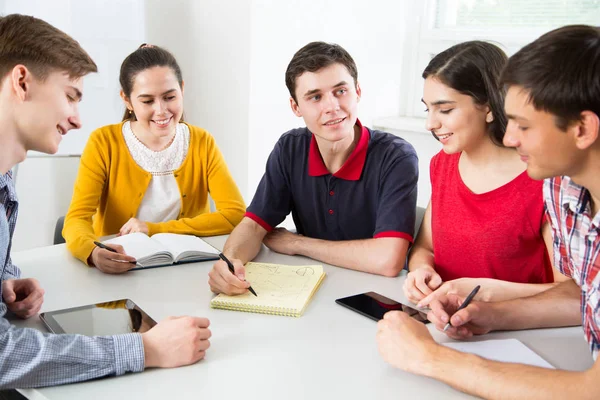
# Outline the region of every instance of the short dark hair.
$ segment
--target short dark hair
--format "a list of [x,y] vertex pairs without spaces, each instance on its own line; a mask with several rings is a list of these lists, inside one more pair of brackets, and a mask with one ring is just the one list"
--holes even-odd
[[511,57],[502,75],[502,82],[507,86],[518,86],[528,92],[529,100],[537,110],[545,111],[554,115],[556,127],[564,131],[572,123],[579,120],[582,111],[589,110],[600,116],[600,27],[581,25],[569,25],[550,31],[524,47]]
[[79,78],[93,72],[97,72],[97,66],[86,51],[82,48],[78,42],[65,33],[46,22],[35,17],[17,14],[12,14],[0,17],[0,78],[5,77],[16,65],[21,64],[27,67],[36,78],[43,81],[51,72],[60,71],[66,72],[70,78]]
[[297,102],[297,98],[295,93],[296,85],[296,79],[305,72],[315,72],[336,63],[344,65],[354,80],[356,86],[358,74],[356,64],[348,52],[338,44],[328,43],[319,41],[309,43],[295,53],[286,70],[285,77],[285,81],[291,97]]
[[507,118],[504,111],[504,91],[500,83],[501,72],[507,61],[507,56],[497,45],[483,41],[468,41],[451,47],[435,56],[429,63],[422,74],[422,78],[435,77],[449,87],[461,93],[472,97],[476,104],[483,105],[488,105],[494,118],[487,128],[491,139],[495,144],[501,147],[507,124]]
[[[169,67],[175,75],[181,88],[183,83],[181,70],[174,56],[168,51],[160,47],[146,44],[142,44],[139,48],[125,58],[121,66],[119,79],[122,90],[126,97],[130,98],[136,76],[141,72],[147,69],[155,67]],[[135,114],[130,112],[126,108],[122,120],[135,119]]]

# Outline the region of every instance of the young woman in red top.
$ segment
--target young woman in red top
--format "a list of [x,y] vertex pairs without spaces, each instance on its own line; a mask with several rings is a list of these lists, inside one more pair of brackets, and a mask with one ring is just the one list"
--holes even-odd
[[551,232],[545,216],[542,194],[542,182],[533,180],[526,174],[526,165],[514,149],[504,147],[502,143],[507,121],[503,108],[504,94],[499,83],[500,73],[508,59],[503,51],[493,44],[479,41],[472,41],[456,45],[434,57],[423,72],[424,86],[423,102],[428,112],[426,127],[444,147],[431,161],[430,168],[432,195],[408,263],[409,273],[404,285],[404,292],[408,299],[424,307],[441,294],[456,293],[465,296],[477,285],[482,286],[475,299],[493,301],[528,296],[549,289],[555,282],[566,278],[553,269],[548,252],[552,250]]

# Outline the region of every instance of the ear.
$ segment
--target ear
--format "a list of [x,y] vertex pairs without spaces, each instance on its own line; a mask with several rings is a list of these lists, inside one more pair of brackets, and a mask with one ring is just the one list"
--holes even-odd
[[361,98],[362,94],[361,88],[359,82],[356,82],[356,88],[357,98],[357,102],[359,102]]
[[184,80],[182,80],[181,85],[181,90],[183,96],[184,93]]
[[580,115],[580,121],[574,124],[569,130],[573,129],[573,133],[575,144],[578,149],[583,150],[588,148],[596,143],[600,132],[600,117],[592,111],[583,111]]
[[492,123],[494,120],[494,116],[492,112],[493,111],[488,111],[486,115],[486,123]]
[[33,77],[32,73],[28,70],[26,66],[20,64],[15,66],[12,70],[10,74],[11,88],[12,86],[13,91],[17,97],[21,102],[25,101],[30,94],[31,84]]
[[132,111],[133,109],[132,105],[129,99],[121,89],[120,92],[120,96],[128,109],[128,110]]
[[290,97],[290,105],[293,112],[297,117],[302,117],[302,114],[297,103],[296,102],[293,98],[294,97]]

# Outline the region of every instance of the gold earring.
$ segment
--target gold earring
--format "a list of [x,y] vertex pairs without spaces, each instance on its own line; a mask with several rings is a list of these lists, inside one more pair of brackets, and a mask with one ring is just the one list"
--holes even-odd
[[130,108],[128,111],[129,115],[133,114],[132,113],[132,111]]

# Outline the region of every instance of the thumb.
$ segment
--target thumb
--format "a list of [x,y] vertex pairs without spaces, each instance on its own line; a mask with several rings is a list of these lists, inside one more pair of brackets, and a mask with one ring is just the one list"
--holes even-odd
[[244,281],[245,279],[245,268],[241,262],[234,262],[234,266],[235,274],[239,279]]
[[14,290],[14,281],[12,280],[6,280],[2,288],[4,301],[7,303],[13,303],[16,299],[16,294]]
[[115,244],[111,244],[110,247],[117,251],[117,253],[126,255],[126,253],[122,245]]
[[430,279],[428,283],[429,288],[433,290],[437,289],[442,283],[442,280],[440,275],[436,273],[434,273],[432,277]]

